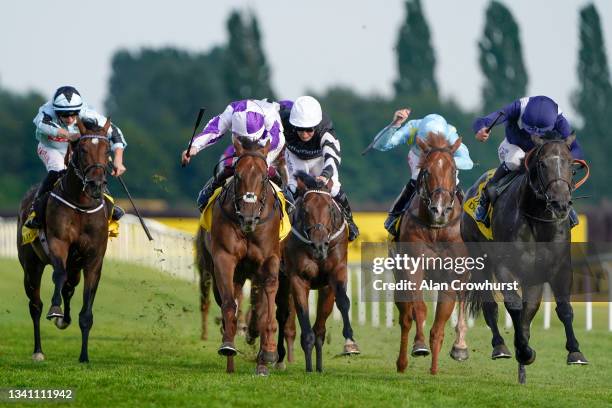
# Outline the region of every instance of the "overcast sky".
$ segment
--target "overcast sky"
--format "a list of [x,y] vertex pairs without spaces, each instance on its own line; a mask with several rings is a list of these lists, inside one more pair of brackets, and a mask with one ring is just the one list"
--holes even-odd
[[[225,21],[232,7],[251,10],[258,16],[266,54],[272,69],[274,87],[282,98],[295,98],[310,89],[320,92],[332,85],[346,85],[362,93],[390,94],[397,71],[393,49],[404,13],[403,0],[319,0],[297,1],[232,0],[216,1],[178,0],[159,2],[116,0],[97,1],[83,0],[66,5],[55,1],[20,0],[3,5],[3,21],[0,25],[0,86],[17,91],[36,90],[50,96],[59,85],[73,84],[92,105],[102,108],[110,73],[110,58],[117,49],[170,46],[201,52],[226,41]],[[547,94],[558,101],[563,109],[571,113],[570,96],[577,85],[576,62],[578,47],[578,9],[589,2],[581,0],[505,0],[518,22],[529,79],[529,94]],[[465,108],[476,108],[479,102],[482,77],[478,64],[477,41],[483,31],[486,0],[453,1],[447,0],[422,0],[438,62],[436,76],[443,95],[453,97]],[[612,54],[612,1],[595,0],[603,24],[608,60]]]

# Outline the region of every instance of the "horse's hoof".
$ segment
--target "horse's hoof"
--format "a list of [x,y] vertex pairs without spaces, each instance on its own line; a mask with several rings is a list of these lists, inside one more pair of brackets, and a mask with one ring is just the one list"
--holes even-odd
[[237,350],[232,342],[224,342],[220,347],[218,350],[218,354],[224,356],[229,357],[234,356],[237,354]]
[[253,345],[255,344],[257,337],[258,336],[252,336],[252,335],[248,333],[248,330],[245,334],[245,340],[247,344],[252,346]]
[[41,352],[37,352],[32,354],[32,360],[35,361],[44,361],[45,359],[45,355]]
[[258,357],[258,361],[259,361],[265,364],[273,364],[277,362],[279,357],[277,352],[275,351],[270,352],[268,351],[260,351]]
[[353,341],[347,341],[344,346],[343,349],[343,355],[358,355],[361,353],[359,347],[357,343]]
[[516,360],[521,364],[526,366],[531,364],[535,361],[536,357],[536,353],[533,349],[528,346],[526,348],[526,353],[519,352],[517,349],[516,354]]
[[283,371],[287,369],[286,365],[284,361],[280,361],[282,362],[276,362],[274,366],[274,367],[276,370]]
[[63,312],[60,306],[51,306],[48,313],[46,317],[49,321],[50,320],[54,318],[63,318],[64,316]]
[[56,327],[61,330],[65,330],[66,328],[70,326],[70,321],[67,320],[62,317],[56,317],[54,322],[55,322]]
[[450,357],[457,361],[464,361],[468,359],[469,357],[469,352],[467,348],[464,349],[453,346],[450,352]]
[[414,357],[422,356],[424,357],[429,355],[430,351],[425,344],[421,343],[415,343],[412,350],[411,355]]
[[269,376],[269,369],[264,365],[259,365],[256,367],[255,374],[258,376],[266,377]]
[[578,351],[579,352],[572,352],[568,354],[567,360],[567,364],[570,365],[588,365],[589,363],[588,361],[582,353]]
[[512,355],[510,351],[505,344],[499,344],[501,345],[494,346],[491,357],[493,360],[500,359],[508,359],[512,357]]

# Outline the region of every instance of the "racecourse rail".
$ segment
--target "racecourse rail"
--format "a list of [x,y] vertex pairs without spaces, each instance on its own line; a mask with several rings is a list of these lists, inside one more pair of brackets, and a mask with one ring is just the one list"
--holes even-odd
[[[152,242],[147,239],[137,218],[128,214],[122,218],[119,237],[110,239],[107,254],[108,259],[131,263],[156,269],[180,279],[195,283],[198,279],[198,273],[194,263],[194,238],[192,234],[172,228],[149,218],[145,221],[154,239]],[[358,263],[350,263],[349,268],[347,291],[351,300],[351,319],[361,325],[369,324],[375,327],[381,326],[392,327],[394,323],[395,306],[392,300],[368,302],[362,301],[360,268]],[[16,234],[17,223],[15,219],[0,218],[0,257],[17,259]],[[603,308],[593,308],[592,302],[585,302],[585,330],[592,331],[593,312]],[[551,302],[543,302],[543,328],[548,329],[551,323],[552,307]],[[311,314],[316,311],[316,296],[314,291],[310,293],[309,303]],[[608,331],[612,333],[612,302],[608,302]],[[612,259],[605,264],[608,275],[608,282],[612,282]],[[338,321],[341,317],[338,308],[334,307],[333,318]],[[510,316],[506,313],[505,326],[511,327]],[[549,298],[550,290],[545,287],[545,298]],[[456,324],[456,314],[453,313],[452,324]],[[468,325],[473,327],[473,319],[468,319]],[[249,290],[248,282],[244,289],[247,295]],[[435,301],[432,306],[435,310]]]

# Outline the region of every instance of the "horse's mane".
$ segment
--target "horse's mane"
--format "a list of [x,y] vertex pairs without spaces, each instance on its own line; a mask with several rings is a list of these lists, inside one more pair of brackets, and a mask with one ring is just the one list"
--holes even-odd
[[238,141],[244,149],[244,150],[248,151],[252,151],[257,150],[262,148],[262,146],[258,144],[258,141],[249,139],[249,138],[242,136],[238,136],[237,139]]
[[97,120],[88,118],[82,120],[82,122],[85,127],[88,131],[95,132],[101,132],[104,128],[98,124]]
[[547,131],[543,136],[542,134],[541,138],[547,141],[560,141],[564,140],[564,137],[557,131],[553,129],[554,130]]
[[297,179],[301,180],[305,185],[307,189],[312,190],[322,189],[324,187],[323,183],[307,173],[301,170],[296,172],[295,177]]
[[[442,150],[444,149],[448,149],[452,146],[447,140],[444,135],[436,133],[430,132],[427,136],[425,141],[431,149],[438,149]],[[425,163],[426,158],[426,154],[421,154],[419,162],[418,167],[423,167]]]

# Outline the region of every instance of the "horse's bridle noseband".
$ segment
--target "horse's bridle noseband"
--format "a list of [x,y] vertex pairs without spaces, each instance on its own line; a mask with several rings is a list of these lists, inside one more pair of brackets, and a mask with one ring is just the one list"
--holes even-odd
[[[91,197],[90,194],[86,191],[86,187],[96,181],[87,177],[88,175],[93,169],[103,168],[106,172],[107,162],[99,163],[97,162],[87,166],[83,169],[80,157],[80,150],[76,150],[69,161],[69,166],[73,168],[75,174],[82,184],[82,191],[86,194]],[[79,146],[82,140],[91,139],[98,139],[110,145],[108,139],[102,135],[82,135],[77,142],[77,146]]]

